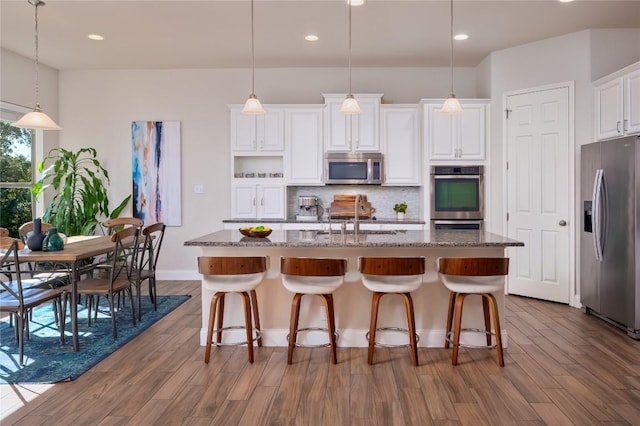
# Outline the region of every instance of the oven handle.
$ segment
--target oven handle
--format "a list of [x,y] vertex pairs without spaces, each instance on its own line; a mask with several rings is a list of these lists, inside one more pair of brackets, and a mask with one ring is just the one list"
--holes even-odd
[[435,179],[452,179],[471,178],[469,179],[477,178],[481,178],[481,175],[430,175]]

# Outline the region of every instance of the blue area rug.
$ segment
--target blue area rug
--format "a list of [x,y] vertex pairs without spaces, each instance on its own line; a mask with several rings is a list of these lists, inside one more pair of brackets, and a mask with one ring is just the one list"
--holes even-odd
[[187,300],[191,296],[158,296],[158,308],[155,312],[148,296],[143,295],[142,308],[142,321],[133,326],[128,301],[127,306],[116,313],[117,317],[118,337],[114,340],[107,302],[101,303],[98,319],[89,326],[87,320],[87,312],[84,306],[78,305],[80,351],[74,353],[70,330],[71,326],[68,315],[65,333],[65,345],[61,344],[58,331],[50,304],[43,305],[34,310],[33,318],[30,324],[30,340],[25,340],[24,349],[24,366],[19,366],[19,350],[15,335],[15,329],[9,325],[8,318],[4,318],[0,323],[0,383],[52,383],[73,380],[134,338]]

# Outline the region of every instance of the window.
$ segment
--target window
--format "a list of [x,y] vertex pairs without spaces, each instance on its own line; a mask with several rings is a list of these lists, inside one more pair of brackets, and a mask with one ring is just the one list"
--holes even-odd
[[3,103],[0,109],[0,226],[8,229],[11,236],[18,237],[18,227],[24,223],[32,220],[34,216],[35,205],[31,188],[33,184],[36,161],[34,161],[34,152],[35,132],[29,129],[22,129],[11,126],[11,122],[15,121],[27,111],[23,108]]

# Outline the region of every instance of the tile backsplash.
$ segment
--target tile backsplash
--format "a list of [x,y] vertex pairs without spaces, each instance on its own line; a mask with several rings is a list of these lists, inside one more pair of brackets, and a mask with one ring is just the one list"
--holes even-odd
[[323,218],[327,217],[325,210],[330,206],[335,194],[354,194],[358,193],[366,195],[367,199],[376,210],[373,215],[380,220],[397,218],[392,206],[403,201],[408,204],[406,219],[411,220],[421,220],[425,217],[422,211],[423,187],[393,187],[369,185],[328,185],[319,187],[314,186],[308,187],[287,187],[287,219],[294,219],[298,211],[298,196],[314,196],[318,198],[319,203],[323,210]]

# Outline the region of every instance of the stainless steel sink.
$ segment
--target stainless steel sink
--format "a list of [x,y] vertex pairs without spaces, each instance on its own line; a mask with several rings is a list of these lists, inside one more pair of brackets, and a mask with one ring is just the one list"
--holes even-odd
[[[398,232],[394,230],[360,230],[358,233],[361,235],[393,235]],[[318,230],[317,233],[318,235],[329,234],[329,230]],[[344,231],[344,235],[351,235],[355,232],[352,229]],[[341,235],[341,230],[333,230],[331,234],[337,235]]]

